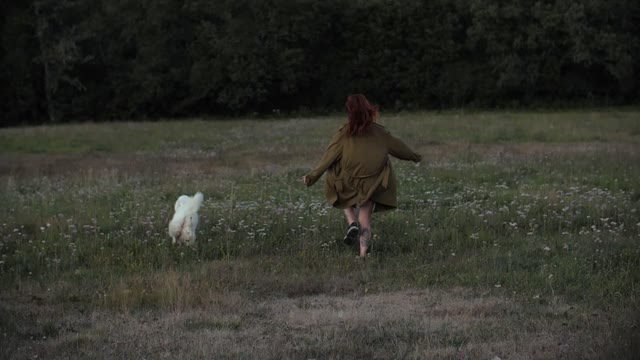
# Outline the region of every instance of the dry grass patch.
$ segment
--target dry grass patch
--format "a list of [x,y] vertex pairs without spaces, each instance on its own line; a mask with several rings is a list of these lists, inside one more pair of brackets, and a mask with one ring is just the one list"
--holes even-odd
[[[258,300],[247,294],[210,292],[208,300],[199,306],[158,311],[117,312],[98,310],[86,312],[75,308],[53,313],[51,305],[17,304],[14,299],[3,298],[2,309],[14,313],[13,323],[20,323],[17,337],[3,341],[5,355],[18,359],[46,358],[51,359],[76,358],[108,359],[113,358],[264,358],[339,358],[492,359],[496,357],[503,359],[601,359],[614,355],[618,358],[630,357],[629,348],[611,348],[621,344],[612,321],[614,314],[596,313],[558,301],[556,305],[533,305],[490,295],[478,296],[461,287],[448,290],[415,290],[366,295],[351,294],[342,296],[318,295],[293,298],[271,298]],[[46,315],[59,330],[54,337],[39,336],[38,330],[43,324],[32,320]]]

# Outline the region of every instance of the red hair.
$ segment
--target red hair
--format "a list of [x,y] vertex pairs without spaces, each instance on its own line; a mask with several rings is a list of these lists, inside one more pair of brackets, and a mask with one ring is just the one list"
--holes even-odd
[[351,136],[365,133],[373,122],[379,117],[378,107],[369,103],[365,96],[361,94],[356,94],[354,95],[348,95],[346,102],[346,107],[348,114],[348,131]]

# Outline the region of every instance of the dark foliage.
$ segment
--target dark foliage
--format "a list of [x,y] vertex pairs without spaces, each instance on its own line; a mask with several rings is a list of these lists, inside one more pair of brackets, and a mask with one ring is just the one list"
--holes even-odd
[[109,119],[122,119],[285,111],[341,110],[347,93],[365,93],[383,109],[441,108],[465,106],[493,107],[568,104],[606,105],[634,104],[640,100],[640,6],[637,0],[512,0],[216,0],[6,0],[0,4],[0,110],[2,125]]

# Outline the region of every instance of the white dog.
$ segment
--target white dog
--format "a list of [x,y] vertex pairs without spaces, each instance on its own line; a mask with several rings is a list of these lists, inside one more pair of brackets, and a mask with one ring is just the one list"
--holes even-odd
[[199,220],[198,214],[197,212],[203,202],[204,198],[202,192],[198,192],[192,197],[185,195],[180,196],[174,205],[175,213],[169,224],[169,234],[172,238],[172,243],[175,244],[176,242],[190,244],[194,243],[196,239],[196,230]]

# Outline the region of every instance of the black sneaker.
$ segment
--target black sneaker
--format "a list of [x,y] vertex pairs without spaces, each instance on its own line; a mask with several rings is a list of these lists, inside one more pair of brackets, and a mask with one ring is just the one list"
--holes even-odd
[[357,239],[359,234],[359,228],[358,223],[354,222],[349,225],[349,226],[346,234],[343,240],[344,244],[351,246],[355,245]]

